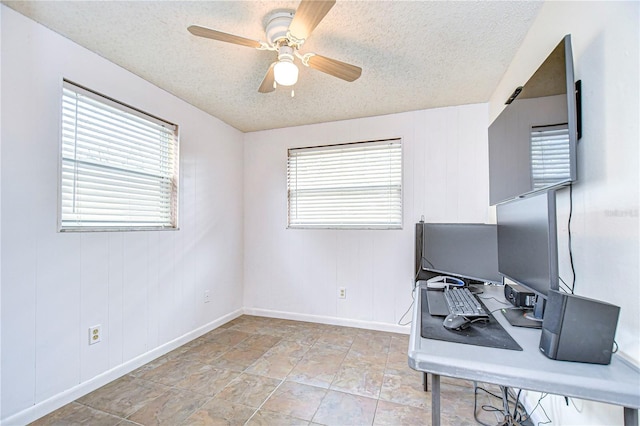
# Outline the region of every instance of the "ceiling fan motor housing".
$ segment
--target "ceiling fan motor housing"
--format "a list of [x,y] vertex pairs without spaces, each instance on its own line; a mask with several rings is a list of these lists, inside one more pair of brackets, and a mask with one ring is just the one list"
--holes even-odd
[[265,28],[266,36],[269,43],[274,46],[283,40],[287,39],[287,33],[291,22],[294,16],[294,11],[278,11],[280,12],[275,12],[268,16]]

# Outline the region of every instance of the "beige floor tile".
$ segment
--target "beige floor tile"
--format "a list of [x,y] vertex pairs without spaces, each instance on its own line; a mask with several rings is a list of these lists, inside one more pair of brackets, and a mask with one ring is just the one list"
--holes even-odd
[[390,341],[390,352],[403,352],[406,354],[408,349],[409,343],[409,335],[393,334]]
[[283,339],[300,343],[304,345],[310,346],[316,343],[319,337],[319,333],[311,331],[304,330],[300,330],[296,329],[297,330],[290,331],[283,335]]
[[314,361],[306,361],[302,360],[298,364],[289,374],[286,379],[288,381],[292,381],[317,387],[328,388],[333,381],[340,365],[332,365],[328,366],[320,362]]
[[263,353],[269,350],[281,340],[283,340],[279,337],[265,334],[256,334],[245,339],[241,342],[236,345],[235,348],[243,350],[259,350],[263,352]]
[[370,398],[329,390],[326,395],[312,420],[315,423],[330,425],[371,425],[374,419],[377,402],[376,399]]
[[355,337],[351,347],[351,349],[360,353],[370,354],[371,353],[381,353],[385,354],[389,353],[391,337],[387,334],[373,333],[368,333],[364,334],[360,334]]
[[186,377],[210,370],[212,367],[206,364],[188,359],[178,359],[172,359],[152,369],[146,371],[138,376],[139,378],[156,382],[161,383],[168,386],[172,386],[181,381]]
[[247,373],[251,373],[278,379],[284,379],[292,370],[309,350],[310,346],[291,341],[281,340],[270,349],[245,370]]
[[283,414],[308,421],[312,419],[327,392],[325,389],[293,382],[284,382],[278,388],[263,405],[262,409]]
[[421,377],[421,373],[415,372],[413,376],[409,375],[405,375],[385,374],[383,378],[383,382],[380,394],[380,399],[386,401],[394,402],[398,404],[406,405],[424,409],[430,404],[431,394],[424,392]]
[[373,424],[377,426],[387,425],[391,426],[406,425],[426,425],[431,423],[431,412],[430,407],[422,408],[418,408],[381,400],[378,403]]
[[334,379],[347,353],[347,349],[325,344],[318,343],[313,345],[292,371],[288,375],[287,380],[319,387],[328,388]]
[[213,340],[202,341],[199,345],[193,347],[177,356],[172,356],[172,360],[185,361],[197,361],[203,363],[209,363],[213,362],[222,355],[232,349],[229,345]]
[[377,351],[369,349],[355,347],[355,343],[349,350],[344,360],[345,364],[356,365],[364,363],[378,366],[383,371],[387,362],[388,355],[386,351]]
[[127,418],[129,420],[146,426],[159,425],[174,425],[180,423],[192,414],[211,398],[182,389],[170,389],[165,393],[144,406]]
[[379,397],[384,375],[384,368],[363,362],[355,365],[351,365],[343,363],[330,386],[330,389],[368,397],[377,399]]
[[256,409],[260,407],[276,388],[280,384],[279,380],[248,374],[241,374],[224,388],[221,392],[216,395],[217,399],[245,405]]
[[189,390],[203,395],[212,396],[216,395],[241,374],[239,372],[231,370],[216,368],[207,365],[206,368],[185,376],[175,384],[176,387]]
[[174,358],[180,356],[173,353],[179,351],[181,354],[187,351],[187,349],[183,349],[186,345],[183,346],[160,357],[144,365],[129,373],[129,376],[135,377],[139,377],[147,372],[156,368]]
[[127,417],[152,401],[164,393],[169,389],[167,386],[157,383],[128,376],[124,376],[83,397],[78,400],[80,403],[99,410],[122,417]]
[[320,334],[317,339],[316,344],[324,344],[348,349],[351,345],[356,336],[351,334],[346,334],[335,331],[331,331]]
[[281,355],[276,355],[268,356],[266,355],[259,358],[245,370],[245,372],[281,380],[286,378],[287,376],[300,361],[301,357],[296,357]]
[[124,419],[75,402],[66,405],[44,417],[32,423],[31,426],[62,426],[88,424],[99,426],[113,426],[118,424]]
[[241,403],[234,403],[218,398],[213,398],[181,423],[181,425],[198,426],[239,426],[244,425],[247,420],[254,414],[255,408],[249,407]]
[[266,352],[265,356],[278,355],[283,355],[295,357],[302,357],[308,352],[312,345],[308,345],[292,340],[287,340],[283,339],[274,345]]
[[232,370],[242,372],[264,355],[265,351],[264,349],[256,349],[248,350],[235,347],[226,352],[214,360],[210,361],[210,365],[219,368]]
[[260,410],[254,414],[245,425],[248,426],[305,426],[309,424],[308,421],[300,419],[280,413],[272,412],[264,410]]
[[408,375],[412,377],[416,375],[416,370],[413,370],[408,364],[408,357],[406,353],[403,354],[399,353],[390,353],[387,358],[387,362],[385,368],[385,373],[389,374],[400,375]]
[[313,344],[305,355],[305,357],[309,358],[313,358],[326,359],[332,362],[339,362],[341,363],[348,352],[349,349],[344,347],[334,345],[324,342],[317,341],[315,344]]

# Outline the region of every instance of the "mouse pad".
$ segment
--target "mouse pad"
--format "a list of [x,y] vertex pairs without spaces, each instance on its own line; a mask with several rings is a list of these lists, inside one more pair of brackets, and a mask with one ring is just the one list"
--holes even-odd
[[[488,322],[479,321],[474,323],[467,329],[460,331],[447,330],[442,324],[445,317],[437,316],[430,316],[428,309],[427,290],[421,289],[421,336],[430,339],[497,348],[522,351],[522,349],[517,343],[496,320],[491,314]],[[480,302],[488,313],[489,311],[481,300],[480,301]]]
[[504,308],[500,310],[509,323],[513,326],[531,328],[542,329],[542,321],[536,321],[526,318],[526,314],[532,310],[506,309]]

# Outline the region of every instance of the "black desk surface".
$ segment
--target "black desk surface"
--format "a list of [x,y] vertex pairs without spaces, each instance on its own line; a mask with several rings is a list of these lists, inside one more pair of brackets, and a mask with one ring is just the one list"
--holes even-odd
[[[424,338],[488,347],[522,351],[522,349],[518,344],[504,329],[491,314],[488,322],[483,321],[475,322],[468,328],[461,331],[457,331],[446,329],[443,325],[444,317],[438,316],[430,316],[428,309],[427,291],[432,291],[423,288],[420,292],[422,310],[421,317],[421,336]],[[486,312],[491,312],[484,304],[482,300],[482,295],[480,294],[479,300]]]

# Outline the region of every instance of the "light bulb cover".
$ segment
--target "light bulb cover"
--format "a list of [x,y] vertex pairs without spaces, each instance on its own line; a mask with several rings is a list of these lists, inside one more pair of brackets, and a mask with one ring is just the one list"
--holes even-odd
[[298,73],[299,71],[297,67],[292,61],[287,58],[282,58],[274,67],[274,77],[277,84],[284,86],[291,86],[295,84],[298,79]]

